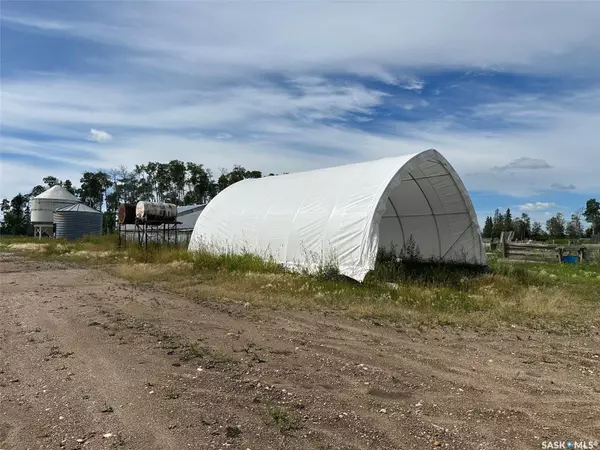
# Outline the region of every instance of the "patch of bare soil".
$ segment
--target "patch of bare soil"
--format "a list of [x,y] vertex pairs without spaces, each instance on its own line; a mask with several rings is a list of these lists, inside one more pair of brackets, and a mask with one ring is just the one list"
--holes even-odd
[[202,299],[195,301],[148,287],[140,287],[96,270],[3,255],[0,261],[0,449],[182,449],[187,448],[280,449],[325,448],[420,449],[435,448],[474,449],[539,449],[543,440],[600,440],[600,337],[594,328],[585,336],[560,336],[518,331],[482,334],[450,328],[430,330],[385,326],[332,314],[259,310]]

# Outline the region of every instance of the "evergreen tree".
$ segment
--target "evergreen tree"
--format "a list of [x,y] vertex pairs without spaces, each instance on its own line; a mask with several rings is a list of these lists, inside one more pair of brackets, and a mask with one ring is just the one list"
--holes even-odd
[[492,217],[488,216],[487,216],[485,220],[485,223],[483,229],[482,234],[484,238],[490,238],[492,237],[493,229],[493,222]]
[[499,209],[496,209],[492,220],[493,224],[492,237],[495,238],[499,238],[504,228],[504,216],[500,213]]
[[512,215],[510,209],[511,208],[507,208],[504,218],[503,225],[503,231],[512,231],[514,230],[513,223]]

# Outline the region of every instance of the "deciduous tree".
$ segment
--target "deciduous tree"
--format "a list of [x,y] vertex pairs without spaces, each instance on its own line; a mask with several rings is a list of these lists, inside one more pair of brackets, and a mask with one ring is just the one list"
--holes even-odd
[[60,185],[61,184],[59,179],[53,176],[48,176],[42,179],[43,183],[45,184],[50,188],[56,185]]
[[2,234],[24,235],[31,233],[31,226],[29,210],[29,196],[20,194],[18,194],[9,202],[7,198],[2,200],[1,210],[3,214]]
[[591,224],[592,230],[592,234],[600,233],[600,203],[594,198],[587,200],[585,209],[582,214],[585,218],[587,222]]
[[79,191],[80,197],[82,202],[91,207],[98,210],[101,210],[105,197],[106,190],[112,185],[112,183],[107,173],[100,170],[96,172],[84,172],[82,178],[80,179],[81,187]]
[[565,238],[565,220],[563,214],[559,212],[554,216],[547,220],[546,225],[547,230],[550,237],[557,238]]

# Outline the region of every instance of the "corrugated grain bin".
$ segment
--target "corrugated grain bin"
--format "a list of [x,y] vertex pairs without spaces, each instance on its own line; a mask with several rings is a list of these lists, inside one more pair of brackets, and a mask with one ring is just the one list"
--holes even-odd
[[102,234],[103,215],[101,212],[82,204],[76,204],[55,210],[53,217],[56,228],[56,238],[76,239],[88,235],[98,235]]
[[40,238],[44,235],[52,236],[53,232],[53,214],[56,209],[62,208],[70,205],[79,203],[79,200],[65,188],[59,185],[55,185],[42,193],[31,200],[31,220],[34,230],[34,235]]
[[79,200],[66,189],[59,185],[55,185],[42,193],[31,200],[31,221],[33,224],[44,223],[51,224],[53,219],[53,212],[58,208],[62,208],[70,205],[79,203]]

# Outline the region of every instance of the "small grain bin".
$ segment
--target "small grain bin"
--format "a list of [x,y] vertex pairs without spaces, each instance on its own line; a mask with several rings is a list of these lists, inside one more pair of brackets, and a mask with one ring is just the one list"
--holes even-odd
[[88,235],[102,235],[103,214],[99,211],[80,203],[68,206],[55,210],[53,218],[56,229],[56,238],[76,239]]
[[45,234],[51,237],[53,228],[53,214],[56,209],[79,203],[78,199],[62,186],[55,185],[31,200],[31,221],[34,228],[34,235],[40,238]]

